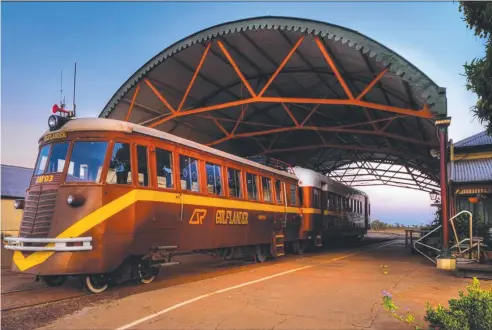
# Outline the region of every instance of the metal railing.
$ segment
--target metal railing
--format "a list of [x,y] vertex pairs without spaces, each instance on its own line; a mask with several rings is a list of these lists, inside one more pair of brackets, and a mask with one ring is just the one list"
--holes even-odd
[[[470,252],[470,255],[468,259],[471,259],[471,255],[472,249],[477,248],[478,250],[478,258],[480,258],[480,247],[482,244],[482,238],[473,237],[473,221],[472,223],[473,216],[471,212],[464,210],[449,219],[452,227],[456,244],[450,247],[450,250],[458,249],[458,256],[463,256],[465,253]],[[462,214],[466,213],[469,215],[469,233],[470,237],[459,241],[454,222],[453,220]],[[442,228],[442,225],[440,225],[434,229],[414,242],[413,246],[416,251],[435,264],[438,263],[422,251],[418,249],[417,245],[420,245],[438,252],[440,254],[441,250],[434,247],[421,242],[433,233]],[[464,250],[460,250],[464,242],[469,242],[468,247]]]
[[[449,220],[452,226],[456,242],[456,244],[452,247],[457,247],[458,249],[458,254],[461,255],[466,252],[471,250],[474,247],[473,242],[473,225],[472,218],[473,216],[471,212],[464,210],[454,216]],[[453,220],[460,215],[468,212],[469,216],[469,233],[470,237],[466,238],[461,241],[459,241],[459,240]],[[461,244],[467,241],[468,241],[470,242],[468,250],[467,248],[463,253],[461,250]]]
[[416,251],[435,264],[437,263],[434,259],[430,258],[430,257],[420,250],[418,249],[416,245],[418,244],[428,248],[436,251],[440,254],[441,250],[423,243],[421,241],[426,238],[434,232],[438,230],[443,226],[441,225],[440,225],[434,229],[414,242],[413,246]]

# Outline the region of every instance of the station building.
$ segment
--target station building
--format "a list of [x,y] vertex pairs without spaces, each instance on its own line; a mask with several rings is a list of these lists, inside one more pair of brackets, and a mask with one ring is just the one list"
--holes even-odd
[[17,236],[21,222],[23,210],[18,210],[14,208],[13,203],[14,199],[24,199],[28,187],[33,173],[33,169],[29,168],[1,164],[1,228],[2,237],[4,235]]
[[455,214],[463,210],[471,211],[474,219],[479,219],[483,217],[486,223],[492,225],[492,137],[483,131],[455,143],[451,141],[450,150],[450,161],[448,167],[449,186],[450,192],[452,213]]

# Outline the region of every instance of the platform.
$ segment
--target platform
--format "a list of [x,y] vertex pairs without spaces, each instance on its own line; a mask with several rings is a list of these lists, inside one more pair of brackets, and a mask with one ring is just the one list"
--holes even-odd
[[457,265],[456,274],[458,277],[469,278],[477,277],[479,279],[492,280],[492,263],[464,262],[458,262]]
[[416,318],[422,320],[425,312],[425,302],[447,305],[448,299],[458,297],[458,290],[463,290],[472,280],[455,277],[453,273],[441,271],[420,256],[409,255],[402,238],[391,242],[380,243],[361,248],[325,251],[321,253],[307,254],[301,257],[292,257],[258,266],[246,267],[239,271],[201,280],[183,282],[173,286],[158,288],[151,291],[125,296],[118,294],[107,300],[71,313],[44,327],[43,329],[166,329],[315,329],[399,329],[403,327],[383,310],[380,304],[383,290],[389,291],[402,311],[409,308]]

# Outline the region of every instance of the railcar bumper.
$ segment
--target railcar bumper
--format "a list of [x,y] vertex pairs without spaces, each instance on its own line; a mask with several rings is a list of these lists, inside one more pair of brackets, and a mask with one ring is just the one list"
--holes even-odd
[[[41,251],[68,252],[92,250],[92,237],[63,238],[34,238],[12,237],[6,237],[4,240],[4,248],[7,249],[17,251],[28,251],[32,252]],[[46,244],[43,246],[34,246],[30,244]]]

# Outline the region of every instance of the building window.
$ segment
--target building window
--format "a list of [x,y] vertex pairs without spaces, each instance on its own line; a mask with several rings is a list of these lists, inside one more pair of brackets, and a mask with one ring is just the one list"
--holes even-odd
[[131,173],[130,148],[128,143],[118,143],[118,142],[114,144],[107,175],[106,182],[109,184],[132,184]]
[[266,202],[272,202],[272,195],[271,193],[272,189],[271,184],[271,180],[272,179],[263,177],[261,178],[262,182],[263,196],[263,200]]
[[138,177],[138,184],[141,186],[148,187],[149,185],[149,179],[148,158],[147,147],[145,146],[137,145],[137,155]]
[[209,163],[206,163],[207,185],[208,193],[216,195],[222,195],[222,183],[221,170],[221,166]]
[[195,192],[199,192],[200,190],[199,185],[199,181],[198,160],[194,158],[188,156],[180,155],[180,168],[181,190],[189,190]]
[[257,180],[257,176],[253,174],[249,173],[246,173],[247,190],[248,194],[248,199],[253,200],[258,200],[258,195]]
[[157,182],[157,188],[174,188],[172,152],[167,151],[162,149],[156,148],[156,160]]
[[229,197],[242,198],[242,191],[241,176],[241,172],[237,170],[229,168],[227,170],[228,175],[228,179]]

